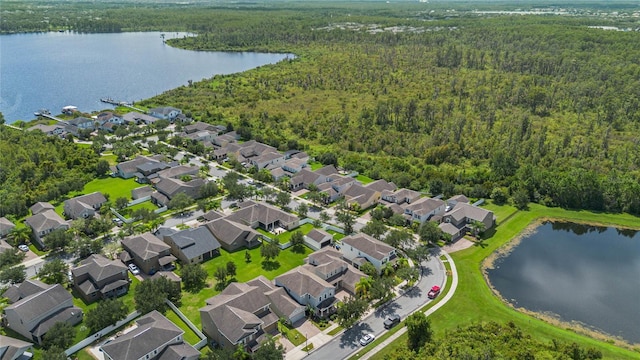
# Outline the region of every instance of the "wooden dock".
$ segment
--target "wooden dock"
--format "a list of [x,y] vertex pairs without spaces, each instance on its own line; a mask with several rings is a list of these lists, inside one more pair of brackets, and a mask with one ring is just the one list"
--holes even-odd
[[116,106],[120,106],[129,108],[136,111],[146,114],[147,112],[148,111],[138,108],[134,107],[131,103],[124,101],[118,101],[114,100],[111,98],[101,98],[100,101],[106,103]]
[[61,119],[49,114],[45,114],[41,113],[40,116],[56,121],[65,125],[68,125],[67,121]]

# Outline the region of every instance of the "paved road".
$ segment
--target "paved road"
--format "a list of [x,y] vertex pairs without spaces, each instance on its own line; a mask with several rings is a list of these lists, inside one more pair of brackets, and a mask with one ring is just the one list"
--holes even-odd
[[387,315],[392,314],[398,314],[403,319],[415,310],[423,306],[431,301],[427,296],[429,289],[434,285],[444,286],[446,279],[446,271],[438,256],[432,256],[427,262],[423,262],[421,267],[424,275],[414,289],[373,313],[352,328],[346,331],[329,342],[320,348],[311,352],[305,359],[316,359],[320,360],[331,359],[345,359],[360,348],[358,341],[365,333],[373,333],[377,337],[384,332],[383,322]]

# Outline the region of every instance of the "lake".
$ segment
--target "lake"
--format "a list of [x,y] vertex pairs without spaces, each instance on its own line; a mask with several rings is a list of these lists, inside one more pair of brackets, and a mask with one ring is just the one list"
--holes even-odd
[[[9,124],[18,120],[31,120],[35,111],[45,107],[55,114],[61,112],[62,107],[69,105],[77,106],[80,111],[87,112],[110,108],[110,105],[100,103],[99,98],[110,97],[119,101],[136,101],[155,96],[165,91],[187,84],[189,80],[198,81],[219,74],[237,73],[268,64],[275,63],[293,55],[243,52],[202,52],[177,49],[163,43],[160,32],[87,34],[49,32],[45,33],[0,35],[0,110]],[[181,33],[165,33],[166,39],[187,36]]]
[[545,222],[532,234],[526,237],[507,255],[495,261],[495,269],[487,270],[490,282],[502,297],[517,307],[521,307],[535,312],[556,314],[561,320],[581,322],[586,327],[618,337],[632,343],[640,343],[640,231],[557,222]]

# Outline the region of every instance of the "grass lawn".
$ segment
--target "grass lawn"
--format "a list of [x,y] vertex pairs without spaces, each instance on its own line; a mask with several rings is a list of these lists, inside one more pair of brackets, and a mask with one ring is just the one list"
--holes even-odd
[[364,175],[360,174],[356,176],[355,179],[359,181],[364,185],[365,185],[374,181],[374,180]]
[[[430,316],[432,328],[437,336],[443,336],[446,330],[452,330],[459,326],[466,326],[472,323],[494,321],[502,323],[513,321],[525,333],[540,341],[550,342],[554,339],[569,343],[575,342],[585,348],[594,347],[601,351],[605,359],[638,359],[640,355],[638,351],[634,352],[584,335],[578,334],[572,330],[558,327],[533,317],[517,311],[503,303],[487,286],[481,271],[482,261],[497,249],[515,237],[526,227],[537,219],[547,218],[579,222],[584,222],[638,228],[640,220],[636,217],[626,214],[617,215],[584,211],[573,211],[546,207],[531,203],[529,211],[519,211],[499,225],[494,235],[483,242],[483,246],[476,246],[451,254],[455,262],[459,277],[459,283],[454,297],[442,308]],[[372,359],[383,359],[385,354],[395,346],[404,346],[406,338],[401,337],[384,351],[375,355]]]
[[500,206],[494,204],[492,200],[487,200],[481,207],[486,209],[492,211],[496,217],[497,223],[499,224],[510,216],[514,215],[518,210],[514,206],[506,205]]
[[169,309],[165,315],[166,317],[185,332],[183,336],[184,340],[191,345],[195,345],[201,340],[196,333],[193,332],[189,327],[173,310]]
[[257,231],[271,239],[277,240],[280,244],[284,244],[289,242],[291,237],[293,233],[297,231],[301,231],[305,235],[307,234],[314,228],[312,224],[308,223],[291,230],[287,231],[278,235],[274,235],[274,234],[259,228]]
[[306,337],[303,336],[297,329],[291,328],[280,323],[278,323],[278,329],[294,346],[298,346],[302,344],[306,341]]
[[114,166],[118,164],[116,155],[111,153],[103,153],[100,158],[108,161],[110,165]]
[[145,208],[150,210],[151,211],[157,210],[159,208],[149,200],[150,201],[145,201],[141,203],[128,207],[129,213],[133,213],[135,210]]
[[246,282],[262,274],[270,280],[295,267],[303,264],[303,260],[313,251],[305,246],[304,253],[294,253],[291,248],[281,251],[275,263],[278,267],[274,268],[268,267],[263,269],[262,259],[260,252],[260,247],[248,250],[251,257],[251,262],[245,263],[245,251],[244,249],[231,253],[221,249],[221,255],[203,264],[204,269],[208,272],[207,286],[203,289],[196,293],[192,293],[183,291],[180,309],[195,325],[201,328],[199,309],[205,305],[205,300],[220,293],[215,287],[216,281],[213,275],[217,267],[226,265],[229,261],[233,261],[237,267],[237,274],[235,278],[237,282]]
[[117,177],[106,177],[104,178],[95,179],[85,185],[83,192],[85,194],[91,193],[97,191],[110,195],[110,200],[113,201],[120,197],[124,197],[130,200],[131,198],[131,190],[142,186],[133,179],[124,179]]
[[309,165],[311,169],[311,171],[314,171],[323,167],[324,165],[322,163],[315,161],[313,162],[309,162]]
[[345,237],[346,235],[335,231],[333,230],[327,230],[327,232],[333,235],[333,237],[334,241],[338,241]]

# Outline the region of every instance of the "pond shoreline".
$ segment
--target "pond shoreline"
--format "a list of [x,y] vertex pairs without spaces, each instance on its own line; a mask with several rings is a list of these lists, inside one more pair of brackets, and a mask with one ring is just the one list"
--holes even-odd
[[588,336],[595,339],[607,342],[614,345],[631,350],[636,350],[640,343],[633,343],[621,338],[596,329],[587,324],[576,321],[572,321],[562,320],[560,315],[550,312],[540,312],[529,310],[523,307],[516,306],[503,297],[501,293],[493,285],[489,277],[488,270],[495,269],[495,262],[500,259],[507,256],[519,245],[524,238],[535,234],[538,228],[546,222],[554,222],[573,223],[581,225],[609,227],[614,227],[620,229],[627,229],[640,230],[640,228],[625,226],[621,226],[591,221],[571,221],[566,219],[549,217],[541,217],[534,220],[528,225],[516,236],[494,251],[483,260],[480,267],[485,282],[495,296],[500,299],[503,304],[517,311],[543,321],[557,327],[573,331],[576,333]]

